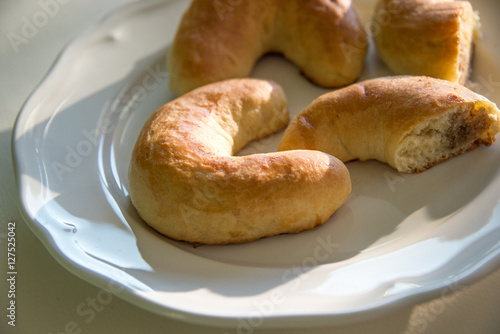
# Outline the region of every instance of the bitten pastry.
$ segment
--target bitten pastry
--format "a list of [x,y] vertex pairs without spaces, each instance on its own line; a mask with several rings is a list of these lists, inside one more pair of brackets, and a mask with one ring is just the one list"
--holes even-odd
[[373,33],[373,38],[380,57],[384,62],[395,74],[408,75],[424,75],[451,81],[461,84],[466,83],[470,70],[470,64],[474,40],[479,37],[479,17],[474,11],[469,1],[427,0],[379,0],[372,19]]
[[294,118],[285,132],[278,150],[306,149],[319,150],[335,156],[343,161],[375,159],[388,164],[401,172],[421,172],[440,162],[477,147],[479,144],[491,145],[500,129],[500,112],[494,103],[460,85],[443,80],[426,77],[394,77],[375,79],[363,82],[323,95],[315,100]]
[[248,77],[257,60],[266,53],[273,52],[281,53],[299,67],[305,76],[318,85],[329,87],[345,86],[355,81],[362,71],[367,51],[367,36],[354,7],[350,0],[260,0],[242,1],[223,7],[216,1],[194,0],[183,16],[168,56],[168,66],[170,74],[170,89],[177,97],[199,86],[226,79]]
[[233,79],[204,86],[168,103],[153,114],[144,126],[133,150],[129,171],[130,194],[132,202],[145,222],[161,233],[171,238],[193,243],[212,244],[242,243],[268,236],[284,233],[297,233],[325,223],[349,196],[351,189],[349,173],[344,164],[330,155],[316,151],[295,151],[237,156],[232,155],[252,140],[267,136],[285,126],[289,119],[284,92],[278,85],[270,81],[253,79]]

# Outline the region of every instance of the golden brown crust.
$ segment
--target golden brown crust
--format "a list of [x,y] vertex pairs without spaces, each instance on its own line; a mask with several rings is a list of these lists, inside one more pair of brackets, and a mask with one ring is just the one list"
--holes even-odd
[[372,19],[372,25],[377,29],[372,34],[380,57],[395,74],[412,75],[424,75],[464,84],[468,77],[474,37],[479,27],[478,19],[469,1],[391,0],[379,0]]
[[439,162],[478,146],[480,144],[490,145],[500,130],[500,113],[494,103],[462,86],[448,81],[424,77],[391,77],[375,79],[359,83],[324,95],[315,100],[294,119],[286,130],[279,147],[280,151],[295,149],[308,149],[319,150],[330,154],[345,162],[356,159],[363,160],[374,159],[385,162],[402,172],[420,172]]
[[335,87],[347,85],[356,80],[362,70],[367,51],[367,37],[356,12],[350,0],[265,0],[241,1],[229,8],[223,9],[217,7],[212,0],[194,0],[182,18],[168,57],[168,65],[170,73],[170,88],[175,95],[179,96],[195,88],[209,83],[231,78],[247,77],[258,59],[267,52],[279,52],[299,66],[303,73],[314,82],[322,86]]
[[321,152],[311,151],[278,152],[237,157],[232,155],[250,141],[270,134],[285,126],[288,122],[288,113],[284,93],[280,87],[271,81],[252,79],[234,79],[208,85],[197,89],[163,106],[150,117],[139,136],[133,151],[129,172],[130,194],[133,203],[142,218],[156,230],[174,239],[196,243],[219,244],[248,242],[262,237],[285,233],[297,233],[324,223],[346,200],[351,190],[350,178],[346,167],[337,159]]

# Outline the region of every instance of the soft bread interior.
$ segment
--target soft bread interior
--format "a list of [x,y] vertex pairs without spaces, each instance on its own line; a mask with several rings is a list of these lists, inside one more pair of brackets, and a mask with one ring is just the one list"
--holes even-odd
[[440,162],[474,148],[481,144],[491,145],[494,140],[494,135],[499,131],[497,121],[498,115],[490,111],[491,107],[481,103],[468,103],[450,109],[445,113],[421,123],[404,136],[395,158],[395,165],[400,172],[421,172]]

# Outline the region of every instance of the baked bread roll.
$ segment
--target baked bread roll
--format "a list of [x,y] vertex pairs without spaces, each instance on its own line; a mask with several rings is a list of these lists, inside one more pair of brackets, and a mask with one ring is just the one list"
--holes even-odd
[[270,81],[253,79],[234,79],[204,86],[164,105],[151,116],[140,133],[133,151],[129,171],[130,196],[133,204],[145,222],[161,233],[171,238],[193,243],[212,244],[240,243],[283,233],[297,233],[325,223],[349,196],[351,189],[349,173],[344,164],[332,156],[316,151],[300,151],[278,152],[245,156],[232,156],[250,141],[273,133],[286,125],[289,119],[284,92],[278,85]]
[[473,41],[479,37],[479,17],[474,11],[469,1],[427,0],[378,0],[372,20],[373,38],[380,57],[383,61],[395,74],[408,75],[424,75],[451,81],[461,84],[466,83],[469,73]]
[[343,86],[354,82],[362,72],[368,44],[366,33],[350,0],[261,0],[243,1],[224,7],[217,6],[217,2],[205,0],[193,0],[189,8],[184,14],[169,53],[168,64],[170,75],[170,90],[177,96],[206,84],[232,78],[248,77],[257,60],[266,53],[273,52],[281,53],[299,67],[305,76],[318,85],[329,87]]
[[460,85],[443,80],[426,77],[394,77],[375,79],[363,82],[323,95],[315,100],[294,118],[285,133],[279,146],[279,150],[305,149],[318,150],[331,154],[343,161],[375,159],[388,164],[401,172],[421,172],[440,162],[474,148],[481,144],[491,145],[495,136],[500,130],[500,112],[494,103]]

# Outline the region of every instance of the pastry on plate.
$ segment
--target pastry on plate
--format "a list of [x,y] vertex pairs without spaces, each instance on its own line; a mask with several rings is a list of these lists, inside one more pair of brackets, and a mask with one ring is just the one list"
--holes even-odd
[[251,141],[272,134],[288,124],[289,116],[284,92],[276,83],[267,80],[247,79],[232,79],[201,87],[168,103],[155,112],[144,125],[133,150],[129,170],[130,197],[139,214],[147,224],[168,237],[193,243],[212,244],[242,243],[268,236],[284,233],[296,233],[313,228],[326,222],[345,201],[352,190],[348,170],[340,160],[322,152],[305,150],[236,156],[232,155]]
[[378,0],[372,20],[372,34],[379,55],[383,62],[397,75],[424,75],[451,81],[461,84],[465,84],[469,75],[474,43],[479,37],[479,16],[474,11],[469,1],[429,0]]
[[461,85],[444,80],[427,77],[404,76],[373,79],[355,84],[339,90],[322,95],[310,104],[294,118],[285,132],[279,146],[280,151],[303,149],[319,150],[330,154],[343,161],[375,159],[388,164],[401,172],[421,172],[438,163],[477,147],[482,144],[491,145],[500,129],[500,112],[495,104]]
[[275,52],[280,53],[298,66],[304,75],[316,84],[327,87],[335,87],[347,85],[355,81],[362,71],[367,51],[367,35],[351,0],[264,0],[240,1],[222,8],[217,1],[193,0],[181,20],[168,56],[168,66],[170,74],[170,90],[177,96],[209,83],[232,78],[248,77],[257,61],[266,53]]

